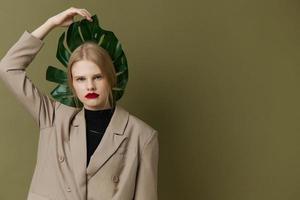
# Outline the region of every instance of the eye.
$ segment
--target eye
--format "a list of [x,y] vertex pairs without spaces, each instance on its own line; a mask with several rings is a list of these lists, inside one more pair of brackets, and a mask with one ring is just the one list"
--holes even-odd
[[80,81],[82,81],[86,79],[84,77],[80,77],[75,80]]
[[95,75],[95,79],[99,80],[103,78],[102,77],[101,75],[97,75],[96,77]]

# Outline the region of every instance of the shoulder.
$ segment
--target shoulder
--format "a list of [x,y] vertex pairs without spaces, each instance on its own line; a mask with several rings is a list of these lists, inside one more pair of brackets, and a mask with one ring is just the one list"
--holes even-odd
[[144,131],[149,131],[151,132],[156,131],[156,130],[142,119],[138,117],[130,112],[125,108],[122,106],[118,104],[117,104],[114,115],[115,114],[119,116],[117,117],[123,119],[118,121],[119,122],[121,122],[125,120],[127,121],[127,126],[129,126],[131,128],[137,129],[141,129]]
[[129,113],[129,117],[128,122],[133,125],[137,128],[144,130],[142,131],[150,132],[154,132],[157,130],[155,129],[142,119],[133,114]]
[[73,113],[77,111],[77,109],[73,107],[62,104],[61,102],[55,101],[55,108],[56,112],[59,112],[65,114],[65,115],[68,114],[72,115]]
[[55,116],[56,120],[54,121],[61,123],[71,123],[71,121],[78,113],[81,109],[80,109],[73,107],[62,104],[61,102],[55,101]]
[[152,141],[158,139],[158,131],[149,124],[139,117],[133,114],[128,112],[128,121],[126,129],[128,133],[129,134],[130,134],[132,140],[138,140],[139,146],[143,148],[146,145]]

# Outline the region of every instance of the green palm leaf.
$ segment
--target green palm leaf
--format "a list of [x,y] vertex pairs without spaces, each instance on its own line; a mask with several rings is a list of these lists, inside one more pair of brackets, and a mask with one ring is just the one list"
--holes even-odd
[[[68,85],[63,84],[59,84],[51,93],[52,97],[58,101],[64,104],[69,106],[76,107],[75,100],[75,99]],[[82,105],[83,104],[79,104],[80,108]]]
[[[113,32],[102,29],[99,25],[98,19],[96,15],[92,16],[93,21],[91,22],[85,19],[73,23],[69,26],[68,30],[61,35],[58,41],[58,46],[56,56],[59,61],[63,64],[63,66],[67,67],[70,56],[73,51],[79,46],[83,43],[88,41],[92,41],[96,43],[103,48],[107,50],[113,62],[115,68],[117,79],[117,86],[112,89],[114,100],[115,101],[119,100],[123,95],[128,81],[128,66],[126,57],[121,45],[119,41]],[[66,72],[60,69],[50,66],[49,66],[47,70],[46,76],[46,80],[53,82],[58,83],[58,85],[51,93],[52,97],[58,101],[66,105],[76,107],[75,98],[72,93],[68,85],[67,74]]]
[[64,46],[65,33],[63,33],[60,37],[59,39],[57,51],[56,58],[66,67],[67,67],[68,61],[71,54],[69,50]]
[[68,80],[67,79],[67,73],[64,71],[54,67],[50,66],[47,69],[46,76],[46,80],[60,84],[64,84],[66,85]]

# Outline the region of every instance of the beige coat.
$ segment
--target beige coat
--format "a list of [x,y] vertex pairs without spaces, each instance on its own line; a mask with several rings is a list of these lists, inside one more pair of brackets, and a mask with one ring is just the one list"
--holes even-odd
[[87,168],[86,165],[86,131],[84,113],[84,109],[78,110],[55,101],[40,92],[27,77],[25,69],[32,61],[43,45],[42,41],[25,31],[21,37],[6,54],[0,63],[1,78],[17,98],[32,115],[40,130],[36,168],[33,175],[27,200],[106,200],[110,199],[117,200],[157,200],[158,151],[158,136],[157,131],[138,118],[130,114],[118,104],[105,133]]

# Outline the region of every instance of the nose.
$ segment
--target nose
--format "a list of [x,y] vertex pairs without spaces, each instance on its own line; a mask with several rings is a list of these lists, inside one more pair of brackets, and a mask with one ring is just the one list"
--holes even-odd
[[94,80],[88,80],[87,83],[87,90],[90,91],[94,91],[95,89],[95,85],[93,81]]

